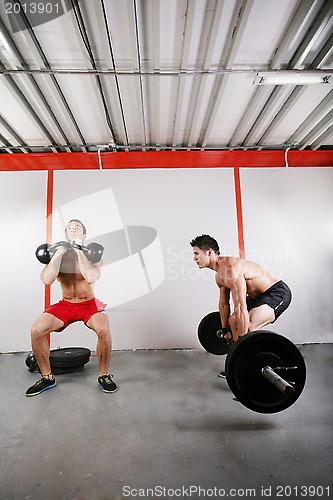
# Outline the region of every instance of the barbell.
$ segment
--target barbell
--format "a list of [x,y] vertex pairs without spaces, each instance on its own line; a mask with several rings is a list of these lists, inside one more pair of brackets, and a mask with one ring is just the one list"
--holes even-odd
[[220,312],[212,312],[203,318],[198,327],[198,337],[201,344],[208,352],[218,355],[227,354],[225,368],[227,383],[238,401],[248,408],[259,413],[276,413],[284,410],[294,404],[301,394],[305,385],[306,377],[306,367],[304,359],[301,353],[294,343],[285,337],[269,330],[260,330],[251,332],[241,337],[234,344],[219,336],[218,332],[221,328]]

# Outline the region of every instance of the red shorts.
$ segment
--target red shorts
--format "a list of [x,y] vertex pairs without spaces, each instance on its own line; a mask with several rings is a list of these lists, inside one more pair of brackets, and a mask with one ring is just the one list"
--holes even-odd
[[92,316],[97,313],[104,311],[107,304],[105,304],[94,297],[93,299],[86,301],[75,303],[73,303],[63,299],[47,308],[44,312],[51,314],[60,320],[64,322],[64,326],[62,328],[66,327],[70,324],[77,321],[84,321],[86,324]]

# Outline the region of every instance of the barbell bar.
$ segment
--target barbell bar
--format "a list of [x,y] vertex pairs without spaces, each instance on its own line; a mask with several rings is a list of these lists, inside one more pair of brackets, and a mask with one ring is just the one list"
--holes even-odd
[[285,395],[289,397],[293,395],[295,391],[294,387],[277,374],[271,367],[267,366],[263,368],[262,369],[262,376],[272,383],[273,385]]

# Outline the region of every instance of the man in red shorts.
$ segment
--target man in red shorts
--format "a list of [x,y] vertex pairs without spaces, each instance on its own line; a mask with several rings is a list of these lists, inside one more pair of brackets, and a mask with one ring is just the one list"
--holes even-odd
[[108,371],[111,355],[111,338],[109,328],[108,316],[104,311],[106,305],[94,297],[93,284],[101,277],[102,260],[96,263],[91,262],[83,251],[81,246],[86,237],[86,228],[78,219],[72,219],[65,228],[66,242],[59,242],[53,254],[50,254],[50,260],[41,273],[41,280],[46,285],[50,285],[57,279],[61,286],[63,299],[47,308],[33,324],[31,330],[32,349],[41,373],[41,378],[25,392],[27,396],[34,396],[56,385],[55,378],[51,372],[50,361],[50,349],[47,336],[51,331],[59,332],[75,321],[82,321],[96,333],[98,339],[96,351],[99,362],[99,373],[98,382],[105,393],[112,393],[116,391],[117,387]]

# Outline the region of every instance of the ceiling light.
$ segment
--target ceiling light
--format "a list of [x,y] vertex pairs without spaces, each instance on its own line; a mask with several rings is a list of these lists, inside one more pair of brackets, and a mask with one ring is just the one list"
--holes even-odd
[[325,75],[316,73],[294,72],[284,72],[279,72],[257,73],[254,83],[258,85],[299,85],[324,84],[331,84],[330,75],[326,74]]

